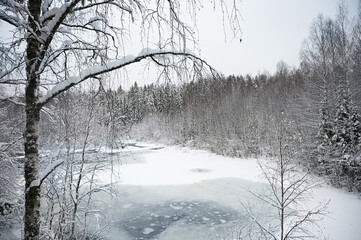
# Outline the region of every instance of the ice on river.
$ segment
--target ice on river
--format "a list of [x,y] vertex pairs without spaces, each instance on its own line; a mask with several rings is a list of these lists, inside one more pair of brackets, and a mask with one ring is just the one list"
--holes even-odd
[[[176,147],[160,147],[156,145],[134,143],[126,145],[121,154],[122,158],[121,164],[115,165],[114,169],[119,173],[115,176],[106,171],[101,172],[98,177],[102,182],[107,183],[117,181],[116,188],[119,193],[117,198],[107,198],[102,195],[102,201],[107,203],[105,213],[108,219],[113,222],[107,239],[175,239],[220,239],[219,236],[229,240],[230,229],[234,229],[245,221],[249,221],[243,212],[240,202],[252,201],[252,196],[244,189],[251,189],[255,191],[264,187],[265,181],[261,178],[256,159],[241,159],[224,157],[209,153],[209,152]],[[329,215],[321,223],[325,236],[331,239],[359,239],[361,232],[359,225],[361,218],[361,200],[354,195],[326,186],[315,191],[312,201],[316,204],[325,199],[330,199]],[[109,150],[103,148],[104,153]]]

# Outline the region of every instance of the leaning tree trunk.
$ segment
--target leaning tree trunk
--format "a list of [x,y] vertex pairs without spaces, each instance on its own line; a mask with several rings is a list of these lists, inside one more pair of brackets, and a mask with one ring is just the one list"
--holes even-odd
[[39,175],[40,167],[38,149],[39,126],[40,114],[40,108],[37,103],[38,97],[39,77],[37,73],[38,60],[41,44],[34,35],[40,36],[39,23],[40,9],[42,0],[28,0],[28,7],[29,15],[28,20],[30,29],[28,33],[26,51],[26,73],[27,81],[25,101],[26,101],[26,127],[24,139],[25,141],[25,176],[25,205],[24,228],[24,239],[39,239],[40,221],[40,186]]

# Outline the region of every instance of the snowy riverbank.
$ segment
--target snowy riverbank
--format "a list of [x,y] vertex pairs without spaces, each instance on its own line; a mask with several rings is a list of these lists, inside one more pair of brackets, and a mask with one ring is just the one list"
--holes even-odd
[[[218,239],[217,234],[221,237],[231,237],[229,230],[234,229],[245,219],[240,201],[245,202],[252,199],[250,195],[245,189],[256,191],[264,186],[256,159],[244,159],[230,158],[216,155],[209,152],[176,147],[166,147],[149,144],[139,143],[130,144],[124,149],[121,164],[115,165],[115,176],[106,171],[98,175],[99,180],[106,183],[117,180],[117,188],[120,198],[112,199],[108,209],[108,218],[114,220],[109,239],[168,239]],[[315,190],[312,202],[316,204],[321,201],[330,199],[329,215],[320,222],[325,236],[329,239],[359,239],[361,232],[359,225],[361,218],[361,201],[357,196],[327,186]]]

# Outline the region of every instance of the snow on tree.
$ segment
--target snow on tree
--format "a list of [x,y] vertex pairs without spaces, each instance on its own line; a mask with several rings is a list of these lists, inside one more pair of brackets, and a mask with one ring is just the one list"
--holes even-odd
[[[311,34],[302,51],[302,58],[304,63],[310,71],[309,81],[316,86],[317,92],[319,95],[318,102],[319,120],[317,138],[317,150],[319,158],[318,162],[324,165],[328,161],[328,157],[331,151],[331,139],[334,134],[333,131],[333,122],[331,118],[331,95],[332,89],[330,89],[331,83],[331,74],[330,57],[329,53],[330,49],[330,44],[329,32],[332,31],[332,20],[321,15],[316,19],[311,27]],[[315,88],[314,85],[311,87]]]
[[334,47],[335,51],[332,59],[333,71],[334,79],[335,77],[337,97],[335,123],[334,122],[335,132],[332,138],[334,145],[334,157],[336,157],[342,167],[340,175],[346,174],[349,181],[348,186],[352,189],[355,184],[355,179],[360,173],[360,167],[356,160],[356,154],[358,151],[359,128],[358,115],[355,111],[355,106],[351,97],[350,83],[351,69],[352,44],[350,40],[350,33],[348,30],[349,22],[347,12],[347,8],[341,3],[338,8],[338,13],[337,18],[334,24]]
[[270,212],[260,217],[252,208],[250,204],[242,203],[245,209],[246,214],[250,219],[249,239],[272,239],[276,240],[318,238],[317,233],[310,230],[310,226],[318,226],[317,223],[327,212],[328,202],[321,202],[316,206],[310,207],[309,203],[312,196],[312,192],[320,183],[315,177],[303,170],[296,164],[294,159],[296,150],[297,140],[290,134],[287,120],[282,112],[279,121],[276,139],[274,145],[275,157],[267,163],[263,162],[258,162],[262,173],[267,183],[267,188],[261,193],[250,191],[255,198],[252,202],[257,202],[261,206],[270,206],[266,209]]
[[[196,50],[193,24],[197,9],[201,6],[201,2],[193,1],[178,2],[169,0],[153,1],[137,0],[133,1],[111,0],[96,0],[92,1],[76,0],[63,1],[59,0],[29,0],[25,1],[5,0],[0,2],[0,19],[12,33],[13,37],[2,42],[0,48],[0,58],[3,66],[0,73],[0,84],[22,86],[25,90],[24,100],[26,119],[24,139],[25,145],[25,208],[24,229],[25,239],[39,239],[40,223],[40,185],[31,186],[32,182],[39,180],[41,164],[38,148],[40,113],[46,104],[72,87],[90,79],[98,79],[98,76],[144,60],[150,60],[165,71],[177,70],[180,74],[198,74],[208,69],[213,72],[207,63],[186,48],[190,47]],[[137,26],[139,27],[140,36],[139,41],[145,48],[134,55],[126,55],[127,45],[131,40],[128,34]],[[231,10],[227,16],[231,20],[232,28],[238,30],[238,2],[232,2]],[[224,0],[214,4],[224,9],[227,5]],[[149,48],[156,46],[156,50]]]

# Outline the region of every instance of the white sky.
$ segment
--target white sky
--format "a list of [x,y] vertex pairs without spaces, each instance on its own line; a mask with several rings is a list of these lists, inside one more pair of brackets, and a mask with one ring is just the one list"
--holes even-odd
[[[239,38],[234,38],[228,28],[223,26],[222,13],[219,8],[214,11],[211,7],[201,9],[198,15],[198,19],[199,47],[201,51],[201,57],[205,60],[220,72],[227,76],[232,74],[236,75],[247,74],[255,75],[267,71],[270,73],[275,73],[277,63],[282,60],[291,66],[298,66],[299,62],[299,55],[302,43],[308,36],[310,27],[313,20],[321,13],[326,16],[335,17],[337,7],[339,0],[242,0],[240,7],[240,11],[242,19],[240,21],[242,33],[242,42],[240,43]],[[150,70],[144,69],[144,64],[141,63],[136,66],[127,68],[127,77],[122,70],[112,76],[115,81],[109,85],[117,88],[119,82],[125,90],[136,81],[141,85],[157,81],[157,75],[154,70]],[[355,16],[359,0],[344,0],[349,10],[351,16]],[[134,54],[139,52],[138,46],[128,46],[131,48],[136,48]],[[0,37],[4,37],[5,32],[1,31],[2,33]],[[234,0],[223,0],[230,3]],[[139,39],[139,35],[133,37]],[[3,26],[0,25],[2,31]]]
[[[326,16],[335,17],[339,0],[243,0],[240,11],[242,16],[241,25],[243,34],[241,43],[236,39],[231,40],[231,35],[225,42],[222,27],[219,21],[219,17],[214,17],[202,18],[199,23],[200,39],[200,47],[202,50],[202,57],[210,63],[218,70],[226,75],[250,74],[254,75],[265,70],[271,73],[275,72],[277,63],[281,60],[292,66],[299,66],[299,55],[302,43],[309,36],[309,30],[313,20],[321,13]],[[345,0],[351,16],[355,16],[358,5],[358,0]]]
[[[339,0],[242,0],[240,7],[240,11],[242,19],[240,21],[242,33],[242,43],[238,38],[233,38],[233,35],[227,26],[227,22],[225,22],[226,27],[224,27],[222,19],[222,13],[219,8],[214,11],[211,7],[201,9],[198,15],[199,47],[201,51],[201,57],[214,67],[217,70],[226,76],[231,75],[241,75],[248,74],[255,75],[266,71],[272,74],[276,71],[277,63],[282,60],[291,67],[299,65],[299,55],[303,41],[309,36],[310,28],[313,21],[319,14],[333,18],[335,18]],[[128,80],[121,80],[123,89],[128,89],[136,80],[139,85],[148,84],[157,80],[156,74],[151,70],[139,71],[143,68],[139,65],[135,67],[127,68]],[[348,8],[350,17],[356,16],[359,0],[344,0]],[[118,75],[119,78],[126,79],[124,76]],[[231,3],[234,0],[224,0]]]

